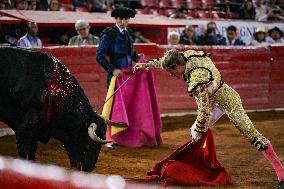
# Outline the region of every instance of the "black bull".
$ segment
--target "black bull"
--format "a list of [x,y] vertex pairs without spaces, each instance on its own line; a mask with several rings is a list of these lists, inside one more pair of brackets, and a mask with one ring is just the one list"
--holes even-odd
[[35,51],[16,48],[2,47],[0,50],[0,120],[12,128],[16,135],[18,153],[21,158],[35,160],[35,156],[37,147],[37,142],[47,143],[51,137],[62,141],[69,157],[71,166],[81,170],[89,172],[93,170],[98,158],[105,134],[106,130],[105,120],[93,110],[83,90],[80,86],[77,81],[61,63],[55,58],[45,53]]

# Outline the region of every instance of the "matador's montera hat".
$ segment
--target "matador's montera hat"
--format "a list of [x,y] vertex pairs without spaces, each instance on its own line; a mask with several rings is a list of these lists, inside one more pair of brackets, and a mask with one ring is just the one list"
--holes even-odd
[[115,9],[111,12],[111,16],[113,17],[126,18],[131,18],[129,17],[134,18],[135,16],[135,11],[129,8],[125,7],[119,7]]

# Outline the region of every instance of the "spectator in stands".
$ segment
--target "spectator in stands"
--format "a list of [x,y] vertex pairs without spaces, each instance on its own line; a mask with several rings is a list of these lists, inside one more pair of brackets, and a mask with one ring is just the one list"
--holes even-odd
[[59,0],[61,6],[60,10],[65,11],[74,11],[75,9],[75,7],[73,5],[73,0]]
[[197,41],[197,45],[217,45],[218,39],[212,28],[208,28],[205,33],[206,34],[201,35],[198,39]]
[[38,3],[37,10],[46,11],[49,9],[49,3],[48,2],[50,1],[46,0],[37,0]]
[[237,18],[240,10],[242,6],[245,2],[245,0],[225,0],[228,1],[229,5],[229,10],[226,11],[229,11],[225,13],[229,14],[227,13],[232,14],[228,17],[229,19],[231,15],[231,18]]
[[59,33],[55,35],[56,37],[50,40],[49,43],[49,44],[60,45],[68,45],[69,36],[67,32],[56,32]]
[[78,35],[71,38],[69,41],[68,45],[75,45],[79,46],[84,45],[97,45],[99,42],[99,38],[89,33],[90,29],[89,22],[88,24],[85,20],[79,19],[75,24],[75,28],[78,33]]
[[284,12],[282,10],[278,9],[271,9],[267,14],[259,18],[258,21],[273,21],[280,20],[284,20],[283,14]]
[[270,12],[270,11],[275,9],[283,12],[284,11],[280,8],[281,7],[277,5],[277,0],[269,0],[266,7],[268,9],[266,11],[267,13]]
[[187,8],[183,7],[179,7],[181,8],[177,8],[174,12],[169,15],[170,18],[179,18],[183,19],[187,18],[188,12]]
[[200,45],[217,45],[217,42],[223,38],[224,37],[219,34],[219,31],[215,22],[211,21],[212,22],[207,23],[207,29],[206,29],[204,34],[203,34],[197,38],[197,44]]
[[266,32],[264,28],[257,28],[257,29],[253,35],[253,39],[250,44],[250,45],[255,46],[264,45],[268,45],[268,43],[266,41]]
[[17,45],[18,47],[29,48],[38,48],[42,47],[42,43],[40,39],[37,36],[38,31],[38,27],[36,22],[31,21],[27,23],[27,28],[26,26],[27,32],[27,34],[22,37],[18,40]]
[[[103,30],[100,36],[100,42],[99,46],[97,50],[96,58],[99,64],[106,70],[107,74],[107,88],[109,88],[110,82],[113,76],[118,76],[123,75],[122,69],[127,68],[132,68],[132,61],[138,62],[140,56],[138,55],[133,47],[133,41],[131,31],[127,26],[130,19],[135,17],[135,13],[132,9],[125,7],[120,7],[115,9],[111,12],[111,16],[115,18],[116,24]],[[107,140],[111,140],[111,135],[108,127],[107,134]],[[115,148],[115,144],[108,144],[105,146],[111,149]]]
[[6,9],[5,1],[4,0],[0,0],[0,10],[2,10]]
[[28,10],[37,10],[37,0],[28,0]]
[[226,30],[227,34],[227,37],[226,38],[222,38],[222,39],[218,41],[218,45],[230,45],[237,46],[241,45],[242,46],[246,44],[239,38],[237,38],[238,36],[237,32],[237,28],[234,26],[233,25],[229,26]]
[[219,30],[218,30],[216,22],[212,21],[211,20],[208,24],[207,22],[207,29],[211,28],[213,30],[214,34],[217,38],[217,40],[219,40],[224,37],[221,35]]
[[262,0],[255,0],[255,6],[256,14],[255,19],[258,20],[265,15],[266,15],[266,7],[263,3]]
[[246,0],[246,1],[243,5],[239,12],[238,18],[241,19],[249,19],[254,20],[256,15],[256,11],[254,6],[253,5],[253,1],[251,0]]
[[59,11],[60,9],[60,4],[59,0],[50,0],[49,3],[49,11]]
[[141,1],[135,0],[114,0],[114,3],[116,7],[118,7],[122,6],[130,8],[134,10],[138,8],[142,8],[142,6],[140,2]]
[[284,0],[278,0],[279,7],[283,10],[284,10]]
[[21,35],[21,27],[20,27],[17,25],[7,25],[3,28],[1,27],[2,25],[0,24],[0,44],[4,44],[8,46],[16,46],[18,39]]
[[16,0],[15,5],[15,9],[18,10],[28,10],[28,1],[26,0]]
[[269,30],[268,31],[269,36],[266,39],[266,41],[270,44],[283,44],[284,42],[283,35],[283,31],[282,31],[277,27],[275,27]]
[[194,34],[194,29],[192,25],[187,25],[183,31],[182,32],[180,36],[180,40],[179,43],[185,45],[195,45]]
[[133,32],[134,39],[134,43],[151,43],[151,41],[145,37],[143,36],[141,32],[136,30],[136,31]]
[[89,0],[90,4],[89,2],[90,7],[89,5],[89,10],[92,12],[108,12],[106,11],[110,8],[106,5],[106,0]]
[[170,32],[169,31],[167,38],[169,46],[170,45],[178,45],[180,40],[180,36],[178,32],[174,31]]
[[13,2],[10,0],[0,0],[0,10],[3,9],[1,10],[8,9],[12,9],[13,7]]

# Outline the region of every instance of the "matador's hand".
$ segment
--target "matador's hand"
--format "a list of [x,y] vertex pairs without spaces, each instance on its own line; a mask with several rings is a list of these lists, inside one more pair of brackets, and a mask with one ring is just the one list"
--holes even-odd
[[191,128],[191,135],[193,142],[195,142],[199,141],[202,137],[204,133],[197,132],[195,129],[196,129],[196,123],[194,123]]
[[138,63],[133,67],[133,71],[136,72],[143,69],[147,69],[146,63]]

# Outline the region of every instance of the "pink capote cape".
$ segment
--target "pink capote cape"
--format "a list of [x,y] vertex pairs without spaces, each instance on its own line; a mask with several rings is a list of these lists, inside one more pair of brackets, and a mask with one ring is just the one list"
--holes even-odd
[[[162,144],[162,139],[160,134],[162,126],[161,121],[159,108],[154,83],[153,75],[152,71],[139,71],[136,75],[131,78],[115,95],[112,109],[111,120],[121,122],[127,123],[128,128],[123,130],[119,132],[115,131],[115,127],[112,128],[112,140],[120,145],[130,147],[154,146],[158,146]],[[120,76],[116,78],[115,90],[132,74],[132,68],[123,70],[125,75]]]

